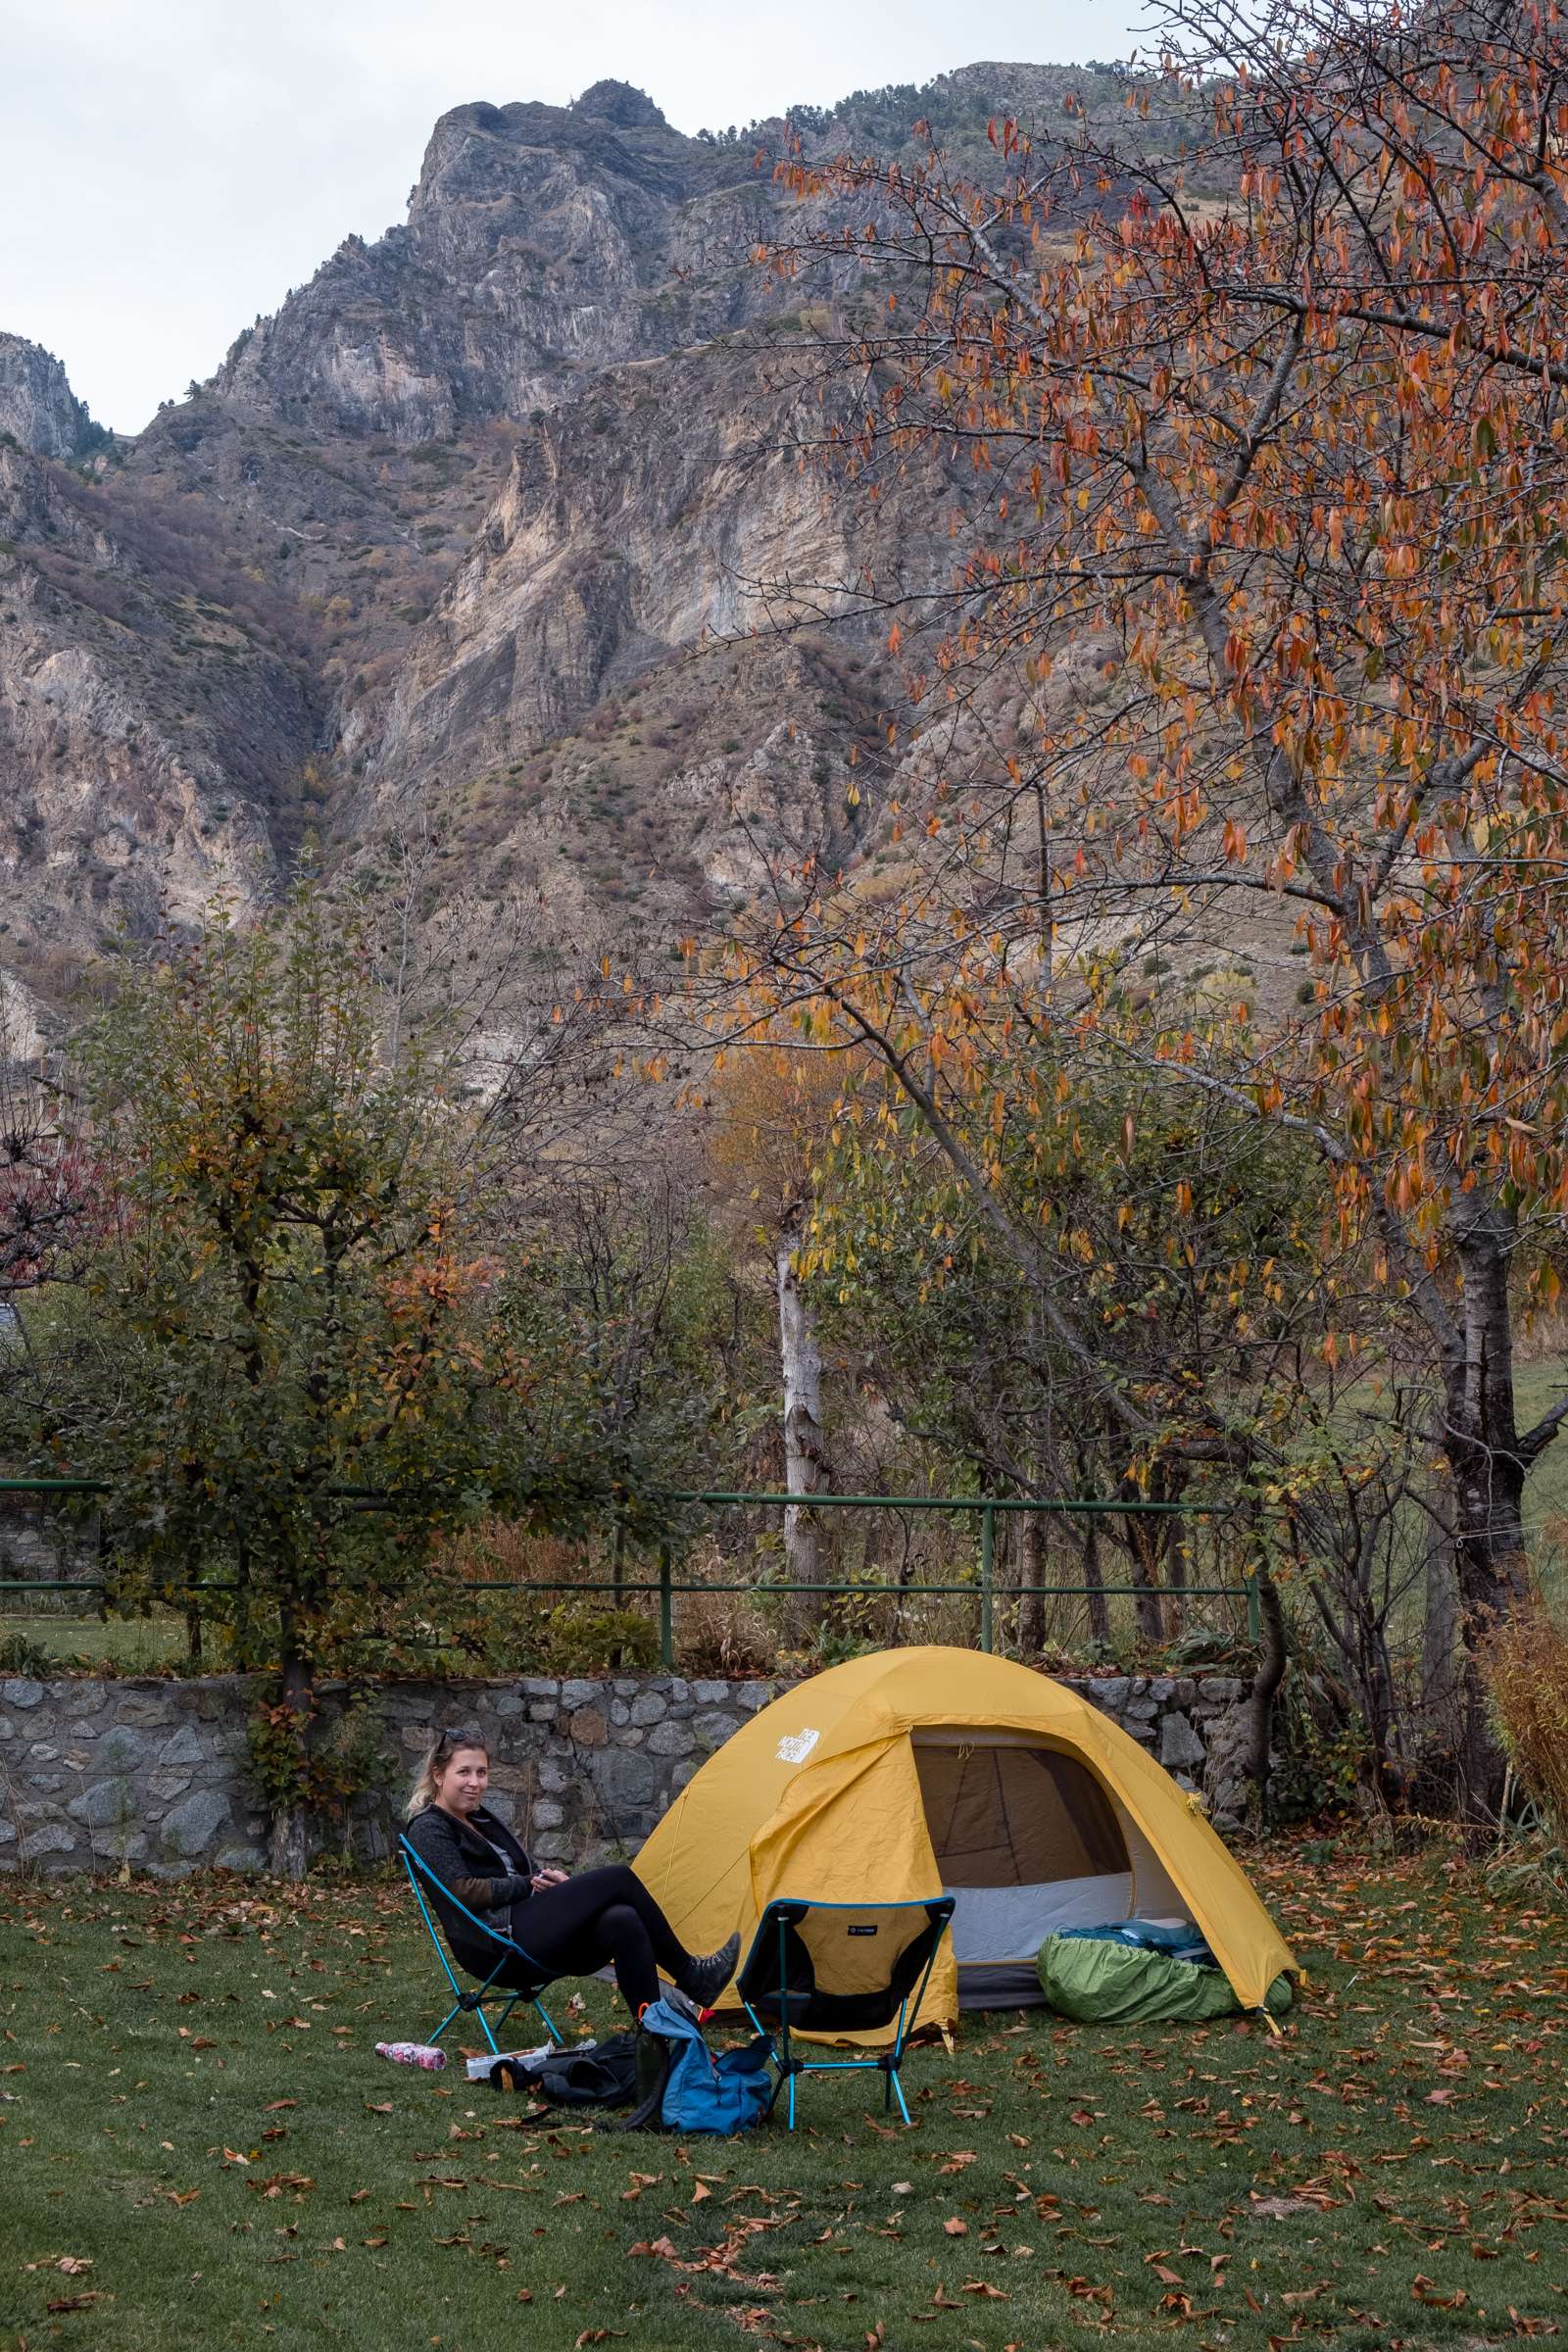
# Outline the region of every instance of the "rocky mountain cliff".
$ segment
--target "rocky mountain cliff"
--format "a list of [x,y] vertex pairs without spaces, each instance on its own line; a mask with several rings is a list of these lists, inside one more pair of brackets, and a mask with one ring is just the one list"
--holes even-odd
[[83,457],[109,437],[95,426],[84,405],[73,395],[64,367],[56,357],[11,333],[0,332],[0,442],[15,443],[22,451],[69,463]]
[[[937,576],[936,485],[916,483],[871,546],[792,453],[789,418],[806,396],[793,305],[836,298],[833,286],[773,288],[751,257],[778,217],[769,160],[792,132],[782,120],[722,139],[685,137],[642,92],[604,81],[568,107],[467,104],[436,123],[404,223],[370,244],[352,237],[277,313],[241,332],[217,375],[128,442],[100,435],[49,356],[7,335],[0,340],[0,850],[9,881],[0,966],[48,1000],[114,924],[188,919],[215,891],[251,904],[277,890],[307,836],[336,859],[369,856],[387,830],[416,822],[439,842],[441,889],[544,891],[555,921],[585,950],[637,935],[649,948],[754,886],[768,858],[856,833],[850,768],[889,693],[871,641],[831,626],[831,588],[870,559],[906,578]],[[1054,108],[1070,77],[1049,67],[970,67],[922,90],[872,92],[792,126],[816,151],[897,151],[924,115],[954,143],[982,139],[988,109]],[[784,637],[747,634],[781,610],[797,626]]]

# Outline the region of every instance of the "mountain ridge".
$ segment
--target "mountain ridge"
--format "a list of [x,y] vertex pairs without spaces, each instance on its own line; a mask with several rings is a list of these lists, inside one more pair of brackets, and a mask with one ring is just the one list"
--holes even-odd
[[12,912],[0,921],[0,965],[48,999],[116,926],[188,921],[214,892],[258,906],[280,889],[304,841],[330,863],[373,858],[387,831],[417,822],[440,841],[437,890],[553,892],[586,946],[634,932],[652,948],[753,885],[766,861],[851,842],[859,824],[851,781],[893,689],[871,636],[844,622],[831,592],[784,609],[799,634],[787,646],[747,634],[770,615],[768,581],[841,582],[871,559],[927,581],[943,560],[928,482],[871,536],[794,457],[803,368],[787,349],[807,303],[838,299],[834,280],[782,289],[752,261],[781,217],[768,149],[903,151],[923,113],[958,143],[984,144],[986,110],[1054,105],[1084,77],[1053,67],[978,65],[713,138],[675,131],[645,92],[602,80],[567,107],[470,101],[433,125],[405,220],[374,241],[350,236],[270,317],[242,331],[215,375],[130,439],[99,440],[57,362],[0,336],[0,397],[29,428],[0,445],[0,760],[13,787],[0,825]]

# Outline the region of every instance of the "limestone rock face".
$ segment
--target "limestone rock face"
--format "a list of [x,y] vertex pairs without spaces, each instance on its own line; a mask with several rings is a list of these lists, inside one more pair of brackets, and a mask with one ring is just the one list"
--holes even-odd
[[773,282],[753,257],[795,213],[771,167],[798,131],[809,154],[909,152],[916,120],[981,152],[988,109],[1055,102],[1065,77],[1034,67],[974,67],[920,91],[884,92],[731,138],[685,137],[642,91],[607,79],[566,107],[470,102],[435,123],[404,221],[372,241],[351,236],[277,312],[242,330],[214,378],[128,440],[101,434],[47,353],[0,333],[0,994],[42,1021],[112,928],[191,923],[220,892],[244,908],[277,892],[308,833],[332,866],[375,855],[389,828],[432,820],[442,834],[440,887],[466,898],[533,893],[556,932],[590,952],[669,944],[757,890],[772,863],[855,853],[869,752],[879,768],[895,683],[876,629],[846,614],[835,583],[872,578],[916,593],[947,576],[946,511],[964,486],[908,476],[869,522],[796,449],[816,416],[813,335],[832,321],[850,277]]
[[250,581],[230,578],[207,538],[42,460],[0,445],[0,868],[7,885],[0,922],[0,964],[18,957],[47,984],[54,957],[90,952],[116,921],[150,927],[164,910],[189,922],[220,890],[248,905],[274,888],[285,846],[287,801],[316,728],[309,677],[287,643],[287,622]]
[[696,341],[765,308],[761,284],[750,285],[747,257],[771,199],[737,154],[684,138],[640,91],[602,81],[570,108],[474,103],[452,110],[435,124],[406,221],[369,246],[355,237],[277,315],[239,339],[216,381],[217,392],[240,414],[342,432],[385,434],[404,444],[438,440],[482,417],[521,419],[576,390],[572,373]]
[[63,364],[50,354],[13,334],[0,332],[0,436],[7,435],[25,452],[67,462],[84,453],[99,436],[84,405],[73,395]]

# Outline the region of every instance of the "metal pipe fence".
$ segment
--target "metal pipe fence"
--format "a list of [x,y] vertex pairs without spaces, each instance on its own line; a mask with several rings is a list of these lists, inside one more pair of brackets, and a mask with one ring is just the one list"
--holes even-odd
[[[1219,1518],[1232,1515],[1233,1503],[1093,1497],[955,1496],[815,1494],[808,1495],[737,1490],[673,1490],[661,1499],[696,1509],[765,1508],[802,1512],[868,1510],[980,1515],[978,1576],[963,1582],[801,1581],[768,1577],[737,1581],[676,1578],[673,1543],[657,1547],[657,1578],[536,1578],[524,1586],[497,1579],[464,1579],[458,1589],[474,1592],[574,1592],[658,1598],[661,1662],[668,1669],[674,1664],[674,1600],[682,1594],[740,1593],[773,1596],[863,1597],[881,1592],[902,1600],[956,1595],[979,1601],[981,1650],[994,1650],[997,1607],[996,1540],[999,1515]],[[1230,1598],[1246,1601],[1250,1639],[1259,1636],[1260,1614],[1255,1574],[1249,1569],[1238,1583],[1183,1584],[1178,1587],[1098,1582],[1007,1583],[1003,1601],[1036,1597],[1166,1599]],[[0,1477],[0,1494],[55,1496],[112,1494],[108,1481],[68,1478],[39,1479]],[[110,1581],[102,1578],[0,1579],[0,1593],[50,1592],[74,1594],[107,1592]],[[329,1490],[331,1499],[370,1507],[395,1507],[399,1497],[376,1490],[347,1487]],[[234,1584],[192,1583],[187,1598],[198,1605],[203,1593],[237,1589]]]

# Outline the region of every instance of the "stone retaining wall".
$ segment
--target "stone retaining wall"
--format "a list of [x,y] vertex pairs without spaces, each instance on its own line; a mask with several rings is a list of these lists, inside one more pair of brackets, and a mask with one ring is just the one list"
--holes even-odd
[[[63,1873],[131,1868],[172,1878],[208,1865],[248,1872],[265,1868],[268,1814],[247,1771],[248,1677],[222,1676],[186,1681],[11,1678],[0,1684],[0,1870]],[[385,1685],[376,1700],[384,1745],[377,1785],[328,1836],[368,1859],[389,1852],[403,1797],[430,1724],[474,1723],[489,1741],[497,1810],[511,1817],[537,1860],[580,1862],[634,1850],[704,1759],[788,1684],[649,1677]],[[1186,1786],[1201,1790],[1219,1827],[1231,1826],[1241,1804],[1248,1687],[1236,1678],[1075,1678],[1071,1684],[1120,1723]],[[322,1711],[330,1719],[342,1696],[327,1690]]]

